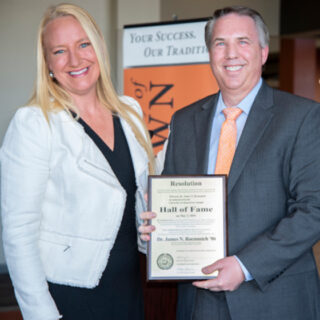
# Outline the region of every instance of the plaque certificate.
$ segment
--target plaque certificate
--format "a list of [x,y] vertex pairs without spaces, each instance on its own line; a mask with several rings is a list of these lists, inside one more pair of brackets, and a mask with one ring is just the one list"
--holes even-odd
[[207,279],[216,276],[216,274],[205,275],[200,269],[226,256],[226,175],[204,175],[202,176],[149,176],[148,202],[149,210],[155,212],[158,216],[150,222],[157,228],[151,235],[151,239],[148,244],[147,271],[148,280],[160,280],[165,281],[172,280]]

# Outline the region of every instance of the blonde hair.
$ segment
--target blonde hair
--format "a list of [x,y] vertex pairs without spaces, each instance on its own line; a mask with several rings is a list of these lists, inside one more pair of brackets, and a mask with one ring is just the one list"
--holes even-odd
[[[57,82],[49,76],[49,70],[46,61],[46,56],[44,42],[44,31],[49,22],[59,17],[70,16],[74,17],[80,24],[87,35],[94,49],[99,64],[100,74],[97,84],[97,95],[100,102],[114,114],[118,115],[128,123],[134,133],[137,140],[147,153],[149,160],[149,172],[154,173],[154,156],[149,134],[143,119],[129,106],[120,100],[112,84],[110,74],[110,67],[107,49],[103,36],[99,28],[89,13],[76,5],[63,3],[48,8],[41,21],[38,32],[37,45],[37,73],[34,91],[28,105],[38,105],[42,110],[49,124],[49,113],[64,110],[70,113],[70,109],[77,113],[77,108],[73,104],[70,95]],[[137,120],[143,129],[143,133],[139,128],[133,119]]]

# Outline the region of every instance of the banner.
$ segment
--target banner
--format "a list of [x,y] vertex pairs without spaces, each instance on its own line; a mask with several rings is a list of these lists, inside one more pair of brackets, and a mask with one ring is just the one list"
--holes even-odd
[[192,20],[167,23],[125,26],[123,38],[124,94],[135,98],[141,105],[148,128],[153,134],[152,138],[155,154],[161,149],[168,134],[168,127],[172,114],[179,109],[210,94],[218,91],[218,87],[210,68],[208,52],[204,40],[204,30],[206,21],[200,20]]

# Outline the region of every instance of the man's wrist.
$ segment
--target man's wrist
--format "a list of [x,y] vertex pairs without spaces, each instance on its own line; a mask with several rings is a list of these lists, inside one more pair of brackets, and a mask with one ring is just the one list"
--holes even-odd
[[246,282],[252,280],[253,280],[253,278],[249,271],[247,269],[243,264],[239,258],[235,255],[234,256],[237,260],[239,263],[242,270],[244,274],[245,280]]

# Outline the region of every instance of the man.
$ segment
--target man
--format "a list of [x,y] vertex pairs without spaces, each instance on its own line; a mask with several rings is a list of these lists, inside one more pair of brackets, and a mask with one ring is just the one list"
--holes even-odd
[[[252,9],[241,7],[229,7],[216,11],[206,27],[206,41],[210,54],[211,67],[220,89],[220,93],[205,98],[177,112],[172,119],[170,133],[163,174],[209,174],[225,172],[228,176],[228,256],[203,269],[204,274],[219,270],[219,276],[215,279],[179,284],[177,319],[182,320],[217,320],[221,319],[244,320],[320,320],[320,290],[319,279],[311,247],[320,239],[320,107],[315,102],[272,89],[261,80],[261,70],[268,57],[268,31],[260,15]],[[236,106],[240,111],[236,119],[236,150],[228,165],[227,156],[222,157],[222,165],[227,167],[226,171],[217,170],[220,147],[219,139],[224,135],[222,129],[225,118],[223,111]],[[153,228],[144,226],[139,230],[144,233],[151,232]]]

